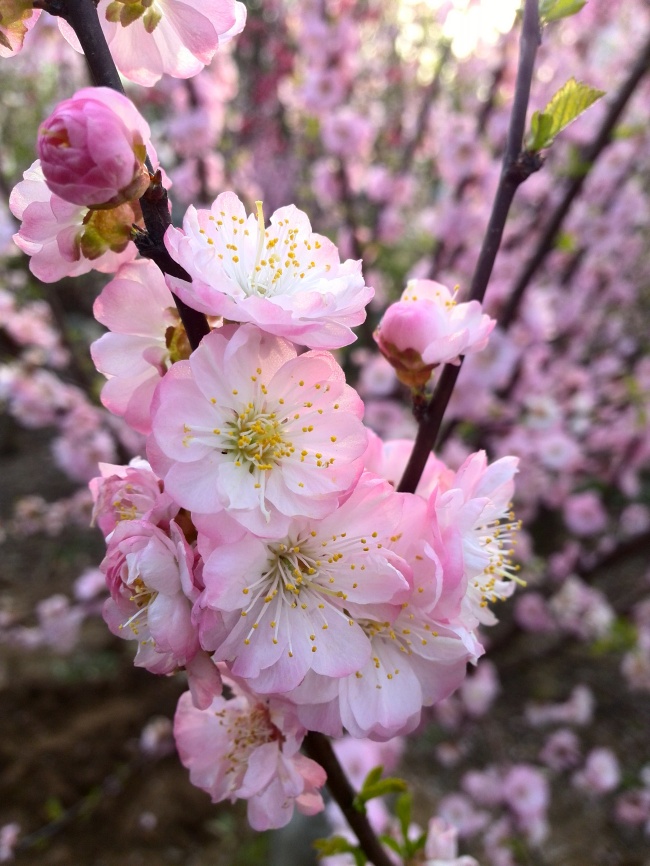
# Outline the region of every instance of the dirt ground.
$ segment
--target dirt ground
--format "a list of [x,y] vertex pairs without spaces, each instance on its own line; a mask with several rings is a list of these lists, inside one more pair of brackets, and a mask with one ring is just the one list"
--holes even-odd
[[[327,834],[322,823],[302,820],[281,833],[256,835],[248,829],[242,807],[214,807],[204,793],[192,787],[174,754],[146,758],[138,744],[143,727],[155,717],[171,718],[183,684],[179,679],[156,678],[131,666],[131,646],[110,636],[99,618],[86,621],[79,646],[66,658],[41,651],[27,652],[0,645],[0,826],[14,820],[22,828],[16,863],[43,866],[262,866],[309,866],[315,862],[309,837]],[[506,611],[492,655],[500,670],[502,692],[489,719],[461,730],[458,739],[472,764],[479,767],[495,762],[535,760],[547,731],[533,731],[523,719],[524,706],[527,700],[563,701],[576,681],[586,682],[597,696],[596,722],[582,733],[584,748],[613,745],[623,765],[624,784],[633,784],[639,767],[650,762],[650,695],[628,692],[621,682],[619,654],[594,655],[591,649],[511,632]],[[650,866],[650,848],[640,832],[622,829],[612,818],[613,795],[590,801],[567,785],[554,788],[549,842],[538,852],[518,852],[519,863],[546,866]],[[69,592],[73,581],[85,567],[99,563],[104,545],[98,534],[90,531],[5,542],[0,548],[0,603],[4,609],[28,612],[35,602],[56,592]],[[52,466],[44,433],[19,433],[0,453],[1,514],[6,517],[16,496],[37,492],[52,499],[70,492],[69,484]],[[417,817],[423,822],[435,809],[438,798],[456,786],[458,770],[444,770],[434,757],[436,745],[450,736],[432,723],[409,745],[404,772],[414,786]],[[597,579],[607,584],[615,581],[619,598],[634,597],[644,555],[627,560]]]

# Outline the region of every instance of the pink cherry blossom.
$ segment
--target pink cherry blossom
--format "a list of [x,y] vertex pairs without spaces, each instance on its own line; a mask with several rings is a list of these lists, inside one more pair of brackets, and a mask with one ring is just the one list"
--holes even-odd
[[299,725],[290,705],[281,699],[259,697],[240,683],[226,677],[225,681],[234,695],[230,700],[217,696],[208,708],[200,711],[193,706],[189,692],[181,695],[174,721],[174,734],[181,761],[189,769],[192,783],[209,793],[213,802],[242,799],[248,800],[248,819],[253,828],[259,831],[286,826],[296,807],[304,814],[313,815],[323,809],[323,802],[318,790],[326,781],[325,771],[316,763],[300,754],[299,749],[306,730]]
[[457,841],[458,832],[456,828],[444,819],[439,817],[434,817],[429,821],[424,851],[425,859],[424,866],[478,866],[478,862],[472,856],[458,856]]
[[579,737],[569,728],[561,728],[550,735],[546,741],[539,756],[541,761],[546,765],[557,772],[575,767],[580,761],[581,753]]
[[380,350],[395,368],[398,376],[406,385],[420,387],[426,384],[434,368],[443,363],[459,363],[460,356],[481,351],[487,344],[488,338],[496,323],[482,312],[481,305],[476,301],[457,303],[453,294],[444,286],[430,280],[411,280],[403,293],[400,301],[388,307],[374,335]]
[[90,87],[78,91],[73,97],[58,104],[53,112],[39,127],[37,147],[45,180],[51,190],[66,201],[87,207],[111,208],[140,197],[149,185],[149,172],[144,164],[150,142],[150,127],[128,98],[115,90],[105,87]]
[[14,859],[14,851],[18,843],[21,829],[19,824],[15,822],[3,824],[0,828],[0,864]]
[[464,679],[460,687],[460,696],[468,715],[475,718],[485,716],[488,712],[501,689],[495,664],[487,660],[482,660],[478,666],[476,672]]
[[[153,85],[165,74],[184,79],[197,75],[212,59],[219,46],[225,43],[242,31],[246,21],[246,8],[243,3],[232,0],[157,0],[154,4],[124,2],[126,0],[99,0],[98,9],[101,25],[118,69],[129,80],[148,87]],[[59,19],[59,26],[64,36],[76,50],[81,51],[78,39],[67,23]]]
[[[397,488],[405,469],[414,446],[414,440],[398,439],[384,441],[371,430],[368,430],[368,448],[364,457],[364,464],[366,469],[386,479]],[[421,496],[428,497],[437,484],[441,484],[445,489],[452,485],[455,473],[431,453],[428,458],[416,491]]]
[[122,266],[113,280],[106,285],[93,305],[94,318],[111,330],[91,345],[91,355],[98,370],[109,378],[101,393],[102,403],[113,413],[124,418],[133,429],[146,434],[151,431],[151,404],[155,388],[171,362],[189,356],[190,350],[171,294],[159,269],[150,261],[141,260]]
[[90,211],[85,207],[64,201],[47,188],[39,160],[24,172],[23,179],[12,191],[10,199],[11,212],[23,223],[14,237],[15,244],[31,258],[30,271],[43,282],[55,282],[64,277],[82,275],[94,269],[104,273],[115,272],[122,263],[130,261],[137,255],[137,248],[129,241],[132,224],[142,221],[138,202],[128,203],[108,211]]
[[607,516],[601,500],[597,493],[593,491],[587,491],[569,496],[564,504],[564,519],[570,531],[578,536],[587,536],[601,533],[607,525]]
[[454,599],[465,585],[456,583],[462,575],[462,564],[450,563],[448,574],[430,546],[421,536],[425,535],[425,504],[413,495],[401,494],[404,498],[402,519],[395,524],[389,547],[412,566],[413,583],[409,598],[403,600],[397,616],[383,616],[380,608],[361,609],[351,598],[346,601],[346,610],[358,623],[369,639],[372,649],[369,660],[348,675],[330,683],[313,671],[290,696],[300,707],[300,719],[311,728],[336,736],[343,727],[353,736],[382,740],[412,731],[419,723],[422,707],[433,705],[451,694],[464,679],[468,662],[475,662],[484,649],[460,621],[449,621],[447,614],[458,607]]
[[221,315],[232,321],[254,323],[263,330],[313,348],[339,348],[355,340],[351,328],[365,321],[365,306],[373,296],[373,290],[364,285],[360,263],[349,260],[341,263],[337,249],[330,240],[313,232],[307,215],[292,205],[281,208],[272,215],[269,228],[265,228],[261,202],[257,202],[258,214],[247,216],[243,204],[233,192],[226,192],[217,197],[210,210],[188,209],[181,230],[169,227],[164,241],[172,257],[192,276],[192,283],[168,276],[168,284],[188,305],[209,315]]
[[299,517],[290,523],[285,536],[269,542],[249,534],[239,541],[215,547],[203,569],[204,590],[196,607],[222,613],[225,628],[215,638],[201,636],[204,648],[214,652],[216,660],[228,661],[234,674],[247,679],[258,692],[286,692],[298,686],[309,670],[327,677],[342,677],[362,668],[370,658],[371,646],[367,631],[359,623],[359,618],[394,619],[409,593],[408,564],[390,550],[391,538],[399,530],[405,494],[396,494],[387,483],[369,474],[363,476],[350,496],[334,513],[318,521]]
[[516,764],[508,771],[503,780],[502,792],[505,801],[515,816],[517,827],[526,834],[529,840],[534,844],[539,844],[545,838],[548,833],[547,813],[550,801],[550,789],[547,779],[539,769],[531,765],[525,764]]
[[142,520],[128,520],[118,525],[109,540],[106,555],[101,565],[111,597],[104,604],[103,617],[113,633],[128,640],[136,640],[138,645],[134,664],[157,674],[170,674],[180,667],[186,667],[195,704],[201,707],[208,706],[214,695],[220,692],[220,678],[216,667],[200,649],[197,632],[191,620],[191,603],[200,593],[193,576],[194,555],[178,526],[172,521],[168,534],[149,522]]
[[433,524],[438,524],[444,546],[453,545],[459,537],[462,546],[465,574],[468,580],[468,591],[463,601],[464,613],[469,619],[489,625],[496,623],[495,615],[487,608],[487,604],[510,596],[515,589],[518,567],[512,563],[514,533],[521,527],[511,510],[511,500],[514,493],[514,476],[517,471],[518,459],[513,457],[504,457],[489,465],[484,451],[470,455],[459,469],[449,489],[439,486],[428,499]]
[[621,782],[621,772],[618,759],[611,749],[602,747],[593,749],[587,756],[584,768],[573,775],[573,784],[589,793],[596,795],[601,795],[616,789]]
[[98,466],[101,475],[92,479],[89,484],[94,503],[93,518],[105,536],[109,535],[122,520],[144,520],[155,525],[162,525],[165,530],[178,512],[179,508],[168,495],[161,490],[161,483],[152,471],[148,463],[140,458],[134,458],[127,467],[102,463]]
[[285,340],[269,336],[251,325],[223,327],[210,333],[188,360],[174,364],[160,383],[152,415],[153,443],[160,450],[165,466],[158,467],[150,447],[150,460],[165,482],[165,489],[184,507],[200,513],[215,513],[227,508],[229,515],[253,532],[270,537],[285,533],[293,515],[322,518],[336,507],[339,497],[353,485],[361,471],[361,457],[366,447],[366,434],[360,419],[363,404],[345,381],[343,372],[329,353],[314,351],[297,356],[295,347]]

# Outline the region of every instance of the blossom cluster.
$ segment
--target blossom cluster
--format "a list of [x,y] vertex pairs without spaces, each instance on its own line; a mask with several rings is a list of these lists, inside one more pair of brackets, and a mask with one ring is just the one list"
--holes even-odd
[[[517,460],[506,457],[488,466],[484,451],[471,455],[455,473],[431,456],[417,494],[395,490],[412,448],[409,440],[384,443],[363,425],[363,404],[332,352],[350,343],[374,291],[364,283],[360,262],[342,261],[333,242],[313,232],[307,216],[293,206],[278,209],[266,227],[261,201],[251,216],[234,193],[222,193],[207,210],[189,208],[182,229],[168,228],[166,248],[191,279],[164,277],[150,261],[125,261],[97,299],[94,314],[110,330],[91,347],[94,361],[108,379],[101,396],[105,406],[146,438],[146,457],[124,466],[101,462],[101,475],[91,481],[95,520],[108,542],[102,567],[109,595],[102,614],[113,633],[137,643],[135,664],[159,675],[185,669],[191,692],[179,703],[174,736],[192,778],[216,800],[246,798],[252,825],[258,829],[285,825],[295,807],[309,814],[322,808],[323,771],[298,751],[307,730],[386,740],[416,728],[423,710],[454,692],[483,651],[476,629],[495,620],[487,604],[512,594],[516,569],[511,560],[517,524],[511,509]],[[139,189],[149,130],[119,98],[102,90],[79,93],[58,108],[40,130],[45,195],[22,184],[17,211],[26,219],[32,202],[75,204],[110,213]],[[443,300],[429,349],[438,362],[484,346],[491,326],[474,305],[456,305],[441,286]],[[172,291],[191,308],[210,317],[210,332],[192,348],[173,303]],[[91,150],[92,132],[105,126],[116,131],[107,152]],[[58,244],[45,254],[56,262]]]
[[[108,377],[101,400],[117,417],[108,425],[54,376],[63,350],[25,335],[32,304],[10,311],[2,327],[28,349],[0,375],[0,395],[15,419],[26,426],[56,424],[61,465],[77,479],[90,477],[97,457],[105,464],[94,485],[96,523],[143,575],[151,573],[146,557],[161,557],[152,584],[138,584],[111,548],[107,620],[120,636],[145,636],[136,661],[163,674],[184,667],[199,707],[211,699],[214,714],[225,712],[216,677],[236,696],[238,719],[256,718],[248,740],[237,743],[233,786],[206,781],[216,764],[203,763],[202,733],[182,752],[192,774],[216,799],[246,797],[257,814],[277,795],[245,786],[240,771],[263,740],[274,780],[293,779],[280,798],[307,811],[321,778],[292,763],[305,728],[384,738],[415,725],[428,704],[441,724],[460,719],[457,742],[439,747],[441,763],[465,752],[463,733],[491,702],[499,685],[483,671],[463,680],[464,665],[482,652],[475,624],[494,621],[484,602],[511,592],[510,547],[511,452],[524,456],[518,497],[528,519],[541,515],[545,551],[549,512],[574,538],[549,559],[548,578],[517,599],[516,624],[535,638],[605,643],[621,622],[604,592],[589,585],[588,569],[617,542],[646,532],[648,367],[644,339],[630,323],[645,249],[640,232],[648,213],[638,181],[647,147],[640,105],[594,168],[543,273],[513,324],[493,330],[540,218],[555,202],[535,177],[523,187],[495,271],[486,312],[467,309],[444,285],[467,284],[484,227],[501,151],[512,58],[494,53],[494,99],[480,103],[476,62],[448,58],[444,78],[458,83],[458,103],[433,99],[418,131],[416,122],[428,72],[402,44],[377,52],[376,3],[364,11],[347,2],[287,4],[270,0],[264,11],[276,18],[272,32],[253,10],[240,57],[271,57],[269,68],[240,63],[239,74],[223,50],[193,83],[162,81],[146,98],[173,106],[175,115],[163,122],[179,201],[209,202],[226,186],[278,208],[267,229],[261,205],[247,211],[234,193],[223,193],[206,209],[192,206],[166,242],[193,281],[166,280],[128,241],[131,224],[143,224],[135,199],[104,211],[67,201],[46,188],[41,165],[34,165],[12,196],[12,210],[24,222],[15,239],[43,281],[98,270],[117,274],[96,302],[96,318],[112,331],[93,344],[94,364]],[[491,861],[507,862],[512,835],[536,845],[546,832],[545,777],[555,782],[569,769],[574,789],[592,794],[614,790],[619,771],[602,751],[582,761],[574,732],[559,729],[535,772],[527,763],[493,770],[487,781],[502,793],[488,804],[478,785],[442,809],[465,839],[481,821]],[[452,363],[469,354],[450,410],[457,423],[438,459],[431,457],[415,497],[393,493],[407,460],[413,429],[398,378],[413,388],[427,387],[439,363]],[[436,245],[408,272],[403,299],[389,310],[375,333],[384,358],[356,349],[365,425],[383,433],[383,443],[360,422],[361,400],[350,391],[329,352],[350,344],[371,295],[355,262],[344,262],[288,200],[306,201],[310,179],[320,226],[355,260],[363,252],[377,310],[386,299],[400,262]],[[176,64],[180,49],[159,58],[151,47],[173,17],[174,2],[156,2],[163,19],[145,18],[145,4],[112,4],[121,19],[103,23],[122,73],[149,85],[164,71],[184,75],[203,65],[201,58]],[[581,23],[564,22],[562,36],[594,83],[617,80],[642,28],[594,0],[582,12],[595,37],[585,41]],[[394,529],[372,561],[384,595],[361,596],[333,565],[369,566],[348,542],[351,531],[369,535],[357,518],[360,509],[381,514],[372,530],[394,521]],[[630,608],[635,629],[624,650],[622,673],[633,690],[650,690],[647,603]],[[529,707],[530,726],[589,723],[596,713],[593,694],[578,685],[566,702]],[[193,354],[169,290],[209,316],[213,332]],[[69,512],[26,501],[18,511],[24,528],[64,526]],[[648,781],[620,801],[620,821],[643,827],[649,816]],[[552,50],[545,30],[540,92],[565,73],[564,51]],[[132,453],[142,453],[146,435],[148,462],[118,467],[115,438]],[[209,716],[186,697],[178,715],[200,730]],[[339,658],[324,639],[335,631],[349,639],[352,659]],[[43,635],[65,608],[54,603],[37,614]],[[470,451],[477,441],[502,458],[494,470]],[[318,543],[327,542],[327,591],[315,564]],[[231,723],[226,713],[213,742],[219,756]],[[339,394],[332,402],[314,400],[315,381]],[[293,258],[272,256],[293,233],[297,231]],[[39,15],[18,1],[23,32]],[[406,153],[414,143],[412,162],[391,157],[389,144]],[[118,41],[137,34],[137,46],[120,53]],[[438,700],[453,683],[462,682],[457,698]],[[563,174],[562,152],[544,171]],[[486,528],[501,518],[504,525],[495,539]],[[490,827],[486,806],[505,817]],[[12,631],[25,644],[47,639]],[[225,130],[223,156],[210,150]],[[166,609],[179,627],[170,638]],[[374,653],[363,666],[364,639]],[[310,161],[301,167],[296,153],[309,152]],[[290,617],[305,602],[298,627]],[[411,544],[419,532],[429,549]],[[578,123],[568,134],[580,145]]]
[[[335,246],[312,231],[306,215],[292,207],[279,210],[266,229],[260,202],[256,216],[247,216],[235,194],[223,193],[207,211],[190,208],[182,230],[170,228],[165,239],[170,253],[190,271],[192,283],[161,275],[150,262],[124,264],[96,301],[96,316],[111,329],[92,348],[94,360],[109,379],[101,396],[106,406],[147,436],[147,458],[126,466],[102,465],[102,475],[91,482],[96,521],[106,536],[108,550],[102,566],[110,593],[103,614],[114,633],[137,642],[136,664],[158,674],[186,669],[192,696],[182,698],[175,722],[176,743],[193,780],[215,799],[249,799],[249,819],[256,829],[285,824],[295,807],[308,813],[321,807],[322,771],[297,751],[307,730],[385,740],[415,729],[423,710],[454,692],[483,651],[476,629],[495,620],[487,605],[514,590],[513,536],[518,527],[510,509],[517,461],[506,457],[488,466],[484,452],[475,453],[455,473],[431,456],[417,494],[395,492],[413,443],[406,440],[384,443],[362,424],[363,404],[330,351],[350,342],[372,292],[363,282],[359,262],[340,262]],[[173,308],[169,288],[209,317],[214,326],[193,352]],[[224,701],[222,682],[235,697]]]

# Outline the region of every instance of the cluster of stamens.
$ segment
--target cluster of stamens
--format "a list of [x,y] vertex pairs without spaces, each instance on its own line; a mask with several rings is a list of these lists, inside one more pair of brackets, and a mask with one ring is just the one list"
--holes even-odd
[[503,600],[496,590],[497,581],[509,580],[525,587],[525,582],[518,576],[521,566],[513,563],[512,559],[517,542],[515,536],[522,526],[521,521],[515,519],[515,514],[511,509],[504,519],[498,518],[483,526],[478,528],[480,545],[489,557],[489,562],[481,575],[474,580],[474,587],[481,593],[481,606],[485,607],[488,603]]
[[120,630],[129,626],[136,637],[139,633],[138,629],[146,623],[148,609],[150,604],[154,601],[158,593],[148,588],[142,579],[138,577],[131,583],[132,594],[128,600],[135,603],[138,609],[128,620],[119,626]]
[[[199,232],[206,237],[207,244],[216,246],[218,256],[228,274],[243,290],[249,296],[271,297],[277,293],[289,293],[301,287],[300,283],[318,268],[312,252],[320,249],[322,245],[319,240],[308,237],[299,240],[300,226],[291,226],[288,219],[279,220],[266,230],[261,200],[256,202],[257,216],[257,240],[254,261],[251,268],[246,269],[246,261],[250,262],[250,231],[244,218],[232,214],[229,220],[226,211],[210,215],[208,219],[213,223],[216,231],[212,233],[202,227]],[[324,270],[329,272],[331,265],[325,264]]]
[[[295,541],[288,540],[278,543],[269,543],[267,568],[256,580],[242,589],[247,602],[241,613],[242,618],[252,615],[256,618],[243,642],[247,646],[266,615],[268,624],[274,631],[273,643],[277,645],[283,617],[293,610],[309,611],[310,620],[320,622],[320,631],[327,632],[329,615],[341,616],[350,626],[355,624],[344,607],[349,594],[336,583],[342,569],[361,572],[366,571],[366,564],[355,557],[353,553],[368,553],[372,547],[381,548],[383,543],[363,538],[348,538],[346,532],[320,540],[316,530],[298,536]],[[317,652],[317,634],[311,633],[309,637],[312,644],[311,651]],[[353,589],[359,585],[357,580],[348,585]],[[290,646],[287,654],[292,658],[293,652]],[[371,534],[371,539],[378,537],[376,532]]]
[[[234,713],[225,708],[215,712],[220,724],[226,728],[226,739],[230,746],[230,750],[223,757],[226,764],[225,775],[237,775],[245,771],[251,753],[257,748],[270,742],[283,740],[283,736],[277,727],[271,721],[268,709],[260,704],[256,704],[252,709]],[[237,777],[232,780],[233,791],[242,781]]]
[[250,464],[251,470],[256,469],[263,471],[271,470],[284,457],[289,457],[296,451],[291,442],[285,440],[283,426],[276,413],[259,411],[251,401],[245,408],[236,414],[233,420],[228,422],[222,436],[222,442],[224,449],[233,453],[235,457],[235,465]]

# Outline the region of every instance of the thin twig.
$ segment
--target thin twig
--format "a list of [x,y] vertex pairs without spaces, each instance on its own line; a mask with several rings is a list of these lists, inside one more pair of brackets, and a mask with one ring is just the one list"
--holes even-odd
[[[508,132],[502,170],[490,218],[470,287],[469,300],[483,301],[503,234],[510,207],[517,189],[532,173],[541,167],[541,161],[537,156],[522,150],[527,111],[535,59],[540,39],[538,0],[526,0],[524,11],[514,101]],[[413,450],[398,489],[403,492],[415,492],[429,455],[436,442],[444,414],[459,374],[463,358],[458,365],[445,365],[435,392],[420,422]]]
[[327,774],[328,787],[357,838],[362,849],[369,861],[377,866],[394,866],[394,862],[388,855],[378,839],[368,820],[367,816],[356,809],[353,804],[355,793],[336,756],[328,738],[322,734],[310,731],[305,738],[303,746],[308,755],[323,767]]
[[[94,0],[41,0],[36,6],[46,9],[49,13],[63,18],[74,30],[84,52],[93,82],[96,86],[105,86],[124,94],[122,83],[102,30]],[[191,278],[183,268],[172,260],[164,245],[164,235],[171,222],[167,192],[162,186],[159,172],[155,172],[148,158],[146,163],[152,178],[150,186],[140,200],[146,231],[134,230],[134,241],[141,255],[154,261],[162,272],[175,276],[191,282]],[[173,296],[192,348],[194,350],[210,329],[206,318],[203,314],[190,308],[178,298]]]
[[509,300],[500,317],[500,324],[504,329],[508,329],[516,317],[524,294],[532,278],[553,248],[554,242],[573,202],[580,192],[589,173],[601,153],[611,142],[613,132],[624,110],[644,75],[650,71],[650,36],[642,48],[628,77],[611,103],[595,138],[582,153],[580,169],[567,184],[564,194],[554,211],[532,255],[523,268],[513,287]]

